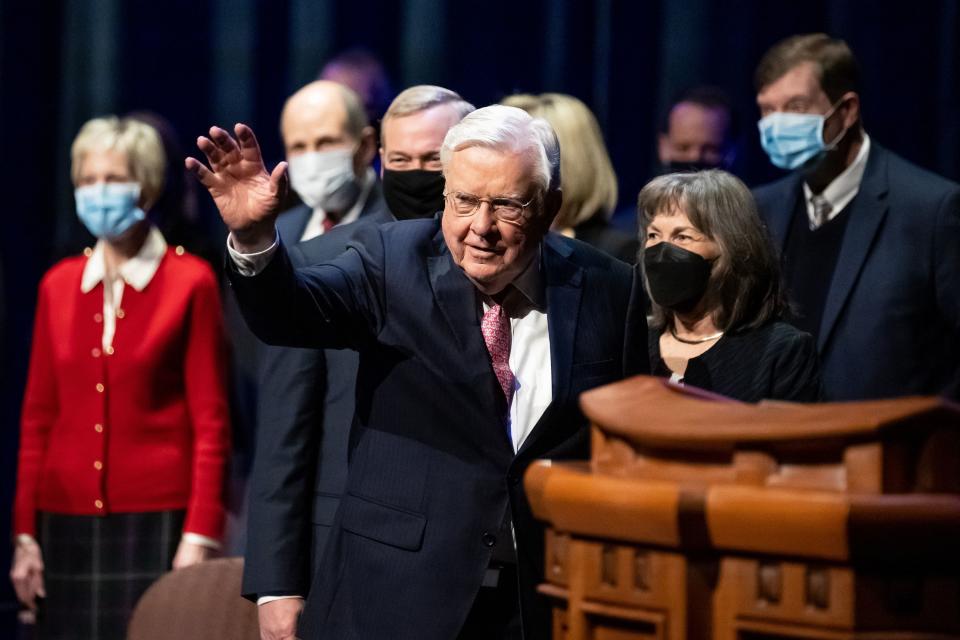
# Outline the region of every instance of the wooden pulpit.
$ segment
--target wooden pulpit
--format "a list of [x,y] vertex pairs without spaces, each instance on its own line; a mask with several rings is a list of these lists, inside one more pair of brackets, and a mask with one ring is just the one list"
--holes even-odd
[[807,405],[773,402],[750,405],[675,386],[656,378],[638,377],[583,394],[580,404],[592,425],[592,458],[585,463],[538,462],[529,469],[524,482],[535,514],[547,525],[546,574],[539,590],[553,601],[553,640],[628,640],[931,639],[960,638],[960,407],[942,399],[920,397],[866,402]]

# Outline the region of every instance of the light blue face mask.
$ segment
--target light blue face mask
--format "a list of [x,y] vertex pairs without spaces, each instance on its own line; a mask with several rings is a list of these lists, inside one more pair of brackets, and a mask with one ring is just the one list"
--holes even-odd
[[780,168],[791,170],[801,167],[812,159],[834,148],[846,132],[846,128],[831,143],[823,143],[823,130],[826,119],[833,114],[840,102],[839,101],[825,114],[809,114],[789,112],[777,112],[769,114],[758,122],[762,147],[774,165]]
[[124,183],[100,183],[79,187],[74,191],[78,217],[91,234],[99,238],[112,239],[117,238],[138,222],[146,218],[145,212],[137,206],[139,201],[141,190],[140,185],[134,182]]

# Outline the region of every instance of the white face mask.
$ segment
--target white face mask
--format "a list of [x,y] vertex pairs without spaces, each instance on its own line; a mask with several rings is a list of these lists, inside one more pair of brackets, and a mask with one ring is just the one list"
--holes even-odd
[[342,213],[351,207],[356,201],[360,187],[353,169],[354,149],[337,149],[328,151],[310,152],[295,156],[288,161],[291,184],[304,203],[314,209],[320,209]]

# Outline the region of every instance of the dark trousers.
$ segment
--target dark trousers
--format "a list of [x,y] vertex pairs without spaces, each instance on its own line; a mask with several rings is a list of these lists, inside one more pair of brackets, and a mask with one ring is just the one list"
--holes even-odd
[[500,570],[497,587],[481,587],[457,640],[523,640],[519,601],[516,567],[511,566]]

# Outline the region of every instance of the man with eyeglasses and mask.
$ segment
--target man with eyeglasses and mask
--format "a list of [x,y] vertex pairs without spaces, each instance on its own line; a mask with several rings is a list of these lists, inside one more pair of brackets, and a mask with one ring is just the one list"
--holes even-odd
[[211,167],[189,158],[186,164],[210,191],[229,229],[230,277],[250,325],[266,341],[313,347],[343,347],[359,351],[360,359],[347,485],[300,625],[302,638],[379,638],[433,640],[549,637],[549,603],[535,592],[544,568],[543,530],[534,519],[523,491],[523,471],[535,458],[585,458],[590,434],[576,400],[582,391],[648,370],[642,285],[635,270],[583,244],[548,232],[560,204],[559,146],[550,125],[516,108],[497,105],[474,111],[446,133],[441,153],[445,182],[445,206],[442,217],[366,227],[347,252],[331,262],[296,271],[275,231],[276,205],[285,180],[283,164],[267,174],[252,130],[237,124],[235,138],[216,126],[198,142]]
[[756,201],[785,260],[784,274],[798,312],[794,324],[817,339],[827,400],[854,400],[921,394],[942,394],[956,399],[960,394],[960,186],[915,166],[879,145],[862,127],[858,66],[846,43],[823,34],[793,36],[773,46],[760,61],[755,76],[761,144],[774,165],[794,172],[781,180],[755,190]]
[[[308,595],[312,571],[321,555],[345,484],[349,430],[353,420],[358,357],[354,351],[267,347],[262,350],[255,465],[251,482],[243,593],[258,604],[261,640],[281,640],[295,637],[297,621]],[[319,236],[289,247],[291,258],[298,267],[318,263],[339,256],[364,225],[403,219],[432,217],[443,208],[443,178],[440,165],[440,147],[448,130],[475,108],[454,92],[438,86],[418,85],[401,92],[390,105],[382,124],[381,170],[383,201],[372,191],[381,208],[384,199],[392,211],[376,210],[349,224],[341,224]],[[284,233],[292,224],[282,213],[277,224],[281,237],[296,236],[296,232]]]

